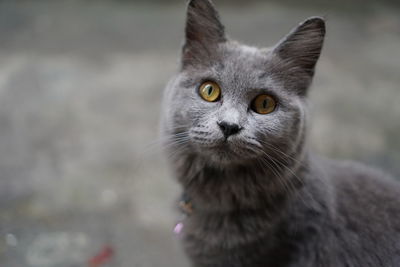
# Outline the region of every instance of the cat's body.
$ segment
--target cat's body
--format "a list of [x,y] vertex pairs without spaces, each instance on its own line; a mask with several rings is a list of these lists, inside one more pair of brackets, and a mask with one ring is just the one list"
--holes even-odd
[[[240,198],[244,198],[246,194],[233,179],[254,180],[254,170],[232,170],[233,174],[212,176],[207,170],[207,178],[218,180],[205,184],[198,184],[188,189],[194,195],[193,204],[196,208],[192,215],[185,220],[185,246],[188,254],[196,267],[270,267],[291,266],[306,267],[385,266],[400,266],[400,207],[399,202],[400,188],[396,182],[379,172],[353,162],[340,162],[315,158],[311,160],[316,166],[298,170],[295,174],[305,182],[290,194],[283,192],[281,196],[261,200],[257,209],[243,208],[220,210],[221,202],[240,207]],[[231,183],[231,189],[220,190],[228,185],[221,183]],[[258,185],[252,183],[249,190]],[[244,172],[243,177],[236,174]],[[261,175],[260,181],[266,177]],[[269,193],[265,192],[267,198]]]
[[186,252],[192,261],[194,267],[269,267],[310,266],[333,267],[400,266],[400,184],[382,173],[356,163],[335,161],[317,157],[306,148],[307,116],[306,96],[322,46],[325,29],[323,19],[311,18],[300,25],[272,49],[260,49],[244,46],[228,40],[214,8],[208,0],[192,0],[189,4],[185,46],[183,52],[181,72],[169,83],[165,95],[162,129],[171,153],[171,161],[174,172],[194,208],[193,213],[183,221],[183,238]]

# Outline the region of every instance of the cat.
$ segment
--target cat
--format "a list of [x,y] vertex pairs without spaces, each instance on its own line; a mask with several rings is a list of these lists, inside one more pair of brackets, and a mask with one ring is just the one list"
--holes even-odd
[[271,49],[261,49],[244,45],[228,38],[214,6],[209,0],[190,0],[187,9],[186,36],[182,51],[180,71],[171,80],[165,89],[161,125],[172,169],[185,194],[184,205],[188,215],[180,224],[183,246],[194,267],[357,267],[400,266],[400,183],[382,172],[355,162],[336,161],[319,156],[309,150],[307,143],[307,126],[310,119],[307,109],[307,94],[323,45],[325,33],[325,20],[319,17],[311,17],[300,24]]

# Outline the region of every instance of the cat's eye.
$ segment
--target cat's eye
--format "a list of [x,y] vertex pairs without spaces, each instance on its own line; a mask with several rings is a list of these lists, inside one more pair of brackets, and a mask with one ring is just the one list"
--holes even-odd
[[258,95],[253,101],[251,107],[256,113],[263,114],[268,114],[274,111],[276,106],[276,102],[273,97],[270,96],[265,94],[261,94],[263,95]]
[[199,93],[201,97],[205,100],[209,102],[214,102],[218,100],[219,100],[221,94],[221,90],[218,84],[214,83],[216,82],[206,81],[208,82],[204,82],[199,88]]

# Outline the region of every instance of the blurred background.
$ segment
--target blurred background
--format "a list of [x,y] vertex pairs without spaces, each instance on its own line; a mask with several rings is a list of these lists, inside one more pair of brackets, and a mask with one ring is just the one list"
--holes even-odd
[[[180,248],[179,239],[171,233],[177,215],[172,204],[179,192],[159,147],[151,144],[158,138],[158,121],[163,87],[177,69],[185,16],[185,1],[39,0],[0,0],[0,267],[73,267],[77,266],[104,267],[188,267]],[[252,45],[271,46],[299,22],[312,15],[325,15],[328,25],[326,43],[310,95],[314,117],[310,141],[315,150],[331,157],[359,160],[386,170],[400,178],[400,1],[344,1],[290,0],[268,1],[215,1],[229,34],[234,38]]]

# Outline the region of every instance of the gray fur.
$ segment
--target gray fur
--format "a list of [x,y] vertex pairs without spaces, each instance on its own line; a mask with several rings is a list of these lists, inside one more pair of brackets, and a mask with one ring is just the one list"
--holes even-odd
[[[162,129],[173,170],[184,191],[190,197],[195,209],[193,214],[184,221],[184,246],[195,267],[239,267],[322,266],[326,267],[357,266],[400,266],[400,184],[380,172],[352,162],[339,162],[318,157],[309,151],[306,143],[308,115],[306,97],[322,47],[325,33],[325,25],[322,18],[314,17],[303,22],[271,49],[260,49],[243,45],[228,39],[214,7],[208,0],[191,0],[188,6],[185,44],[183,48],[181,70],[170,82],[165,90]],[[249,109],[251,101],[260,93],[269,93],[279,102],[276,110],[266,115],[260,115]],[[216,102],[206,102],[198,95],[198,87],[205,80],[217,81],[222,91],[222,98]],[[237,124],[244,129],[226,140],[217,123],[222,121]]]

